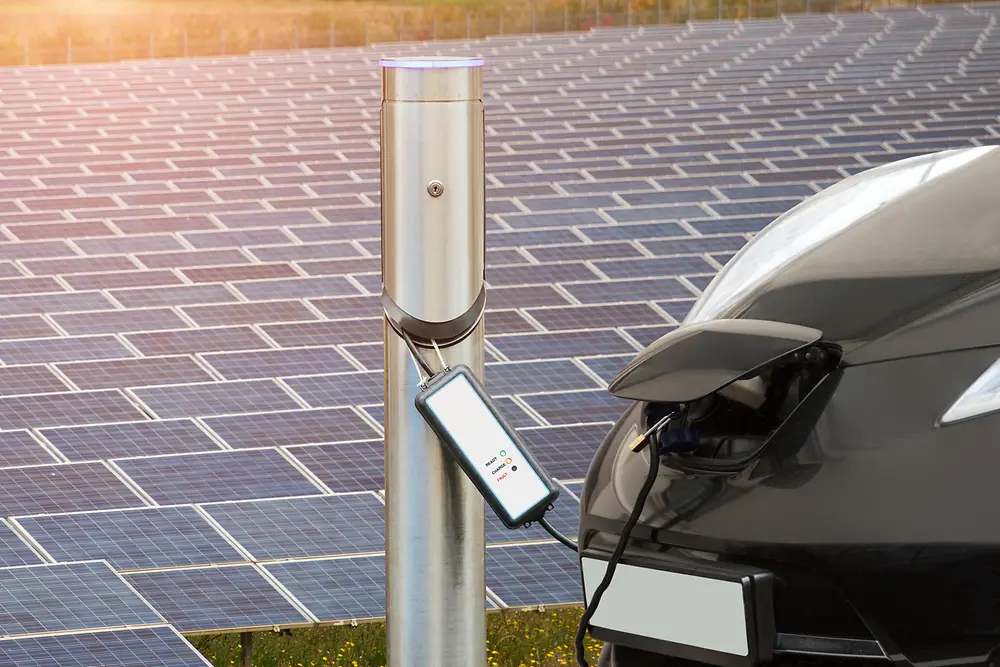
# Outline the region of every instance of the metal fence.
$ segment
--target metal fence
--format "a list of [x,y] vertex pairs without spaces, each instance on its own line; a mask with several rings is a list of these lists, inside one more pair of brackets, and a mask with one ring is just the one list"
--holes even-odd
[[[376,18],[339,21],[335,12],[321,20],[300,21],[284,12],[279,20],[261,17],[255,26],[244,15],[239,28],[220,27],[216,30],[159,27],[146,30],[130,30],[102,38],[63,36],[54,39],[50,37],[33,44],[29,36],[15,35],[0,44],[0,66],[108,62],[125,60],[236,55],[258,51],[367,46],[390,41],[426,41],[471,39],[497,35],[588,31],[596,27],[633,27],[675,24],[693,20],[740,20],[790,15],[865,12],[933,4],[954,4],[946,0],[647,0],[643,9],[632,9],[632,3],[604,11],[599,1],[590,11],[571,11],[568,5],[559,11],[539,10],[532,4],[524,11],[505,11],[494,7],[464,10],[464,16],[439,18],[434,12],[416,13],[404,10],[384,12]],[[0,14],[0,27],[6,23]]]

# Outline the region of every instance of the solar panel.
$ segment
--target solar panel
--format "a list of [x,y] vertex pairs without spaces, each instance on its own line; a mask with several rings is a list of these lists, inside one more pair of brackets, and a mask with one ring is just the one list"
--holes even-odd
[[124,577],[173,625],[182,633],[207,632],[299,627],[311,625],[312,621],[252,565],[227,566],[160,571],[128,574]]
[[83,562],[79,563],[25,566],[0,569],[0,634],[9,636],[73,630],[128,627],[163,623],[163,619],[112,570],[102,562]]
[[0,641],[0,664],[15,665],[19,667],[51,667],[55,665],[79,667],[206,667],[211,664],[171,627],[162,627],[12,639]]
[[540,361],[487,364],[485,368],[485,383],[490,392],[495,395],[514,394],[579,389],[592,389],[601,387],[598,382],[570,360],[553,360],[551,361]]
[[242,380],[234,381],[170,385],[134,388],[129,391],[157,418],[172,418],[232,414],[237,413],[300,408],[300,404],[277,383],[272,380]]
[[593,306],[577,306],[531,309],[527,311],[530,316],[551,331],[607,327],[609,322],[619,326],[642,324],[662,324],[666,322],[663,316],[645,303]]
[[234,448],[266,447],[366,440],[379,434],[355,412],[347,408],[312,409],[206,418],[202,421],[224,441]]
[[50,463],[56,462],[56,458],[42,446],[40,442],[33,437],[29,431],[0,431],[0,467],[8,467]]
[[0,340],[31,338],[43,338],[55,336],[59,333],[47,323],[44,319],[37,315],[20,316],[0,318]]
[[616,421],[627,408],[631,405],[632,401],[617,398],[604,390],[590,390],[543,394],[523,395],[519,398],[551,424],[575,424],[583,422]]
[[8,366],[0,368],[0,395],[44,393],[65,391],[70,388],[47,367],[42,365],[25,365],[23,366]]
[[613,330],[597,330],[593,331],[578,331],[563,333],[535,333],[494,336],[489,342],[511,361],[578,356],[590,354],[595,350],[601,350],[609,354],[636,352],[635,348]]
[[287,378],[284,382],[312,407],[328,407],[358,405],[382,402],[384,393],[382,372],[357,372],[332,375],[313,375],[301,377]]
[[33,339],[18,341],[0,341],[0,359],[6,364],[24,364],[95,359],[110,359],[136,356],[114,336],[88,336],[88,337]]
[[[692,297],[692,292],[675,278],[647,278],[585,283],[574,283],[565,285],[565,289],[583,304],[644,301],[660,299]],[[592,346],[588,350],[602,349],[610,353],[626,352],[625,350]]]
[[531,452],[550,475],[562,479],[578,479],[586,476],[591,460],[610,428],[610,422],[605,424],[562,426],[543,428],[523,428],[518,432],[524,437]]
[[[279,324],[265,325],[261,327],[271,338],[284,347],[331,345],[380,341],[383,335],[383,319],[360,316],[356,319],[313,322],[300,322],[288,324]],[[331,317],[340,316],[351,316],[337,313],[338,299],[330,299],[328,303]],[[371,311],[364,308],[364,314],[371,315]]]
[[146,356],[188,354],[206,352],[264,349],[272,347],[249,327],[223,327],[210,329],[184,330],[128,334],[124,337]]
[[202,506],[204,510],[251,554],[255,560],[304,558],[320,556],[376,552],[384,550],[384,506],[372,493],[212,504]]
[[[493,511],[487,507],[486,512],[486,539],[488,543],[503,543],[553,539],[548,532],[535,523],[528,526],[515,529],[509,529],[498,519]],[[579,510],[579,501],[571,495],[560,489],[560,494],[550,510],[546,512],[545,517],[555,529],[571,539],[576,540],[578,532]]]
[[[383,369],[384,358],[383,343],[365,343],[359,344],[344,345],[342,349],[361,364],[366,370],[379,371]],[[489,358],[488,352],[486,357]]]
[[101,458],[121,458],[218,450],[220,446],[195,421],[187,419],[124,422],[43,429],[38,432],[64,456],[71,461],[83,461]]
[[634,357],[634,355],[616,355],[614,356],[590,357],[581,358],[580,362],[605,382],[610,383],[626,366]]
[[343,492],[379,489],[383,487],[383,441],[365,441],[367,442],[343,443],[327,445],[312,445],[286,448],[290,453],[310,470],[334,492]]
[[379,618],[385,616],[385,561],[382,555],[346,558],[324,559],[281,563],[267,565],[263,568],[270,573],[316,616],[322,622],[330,622]]
[[321,491],[275,449],[259,449],[137,458],[117,459],[115,463],[159,504],[177,504],[278,497],[314,494]]
[[15,517],[15,521],[57,561],[92,560],[106,560],[117,570],[149,569],[246,561],[245,557],[216,531],[194,507],[158,507],[129,510]]
[[249,299],[254,300],[289,298],[326,297],[333,296],[348,296],[358,294],[358,290],[348,281],[342,277],[297,278],[253,281],[234,283],[234,287]]
[[[179,306],[191,304],[225,303],[236,302],[239,298],[222,285],[209,284],[205,285],[190,285],[171,287],[132,288],[109,291],[115,299],[127,308],[134,308],[160,306]],[[173,337],[157,336],[153,337],[145,336],[141,340],[152,346]],[[58,310],[85,310],[84,308],[61,308]],[[106,309],[112,305],[106,302],[101,310]],[[150,352],[154,354],[169,354],[169,352]]]
[[0,468],[0,512],[6,516],[29,514],[97,510],[141,506],[146,504],[102,462],[57,464],[15,468]]
[[578,603],[583,599],[578,562],[574,554],[560,543],[524,545],[501,545],[489,547],[486,554],[486,567],[487,585],[507,606],[521,606],[567,604]]
[[174,356],[170,357],[150,357],[104,361],[59,363],[56,367],[79,387],[85,389],[107,389],[146,385],[173,384],[187,382],[212,381],[214,377],[196,362],[194,358],[185,356]]
[[175,312],[166,308],[147,308],[149,309],[117,310],[79,314],[67,314],[57,315],[53,318],[63,330],[72,335],[89,334],[111,334],[129,331],[150,331],[158,329],[175,329],[187,327],[188,323]]
[[0,568],[24,565],[42,564],[43,560],[23,539],[21,539],[4,520],[0,525]]
[[309,348],[258,351],[252,352],[211,354],[203,356],[204,360],[224,377],[230,380],[290,376],[317,373],[336,373],[353,371],[354,367],[333,347],[313,347]]
[[[0,367],[0,465],[206,452],[175,476],[150,464],[132,463],[141,486],[158,499],[271,497],[339,489],[375,489],[382,485],[382,436],[357,410],[380,422],[382,350],[377,121],[351,100],[378,101],[378,64],[337,50],[199,60],[198,70],[155,62],[101,65],[98,78],[84,65],[38,73],[24,67],[3,128],[15,153],[26,141],[30,154],[5,165],[0,180],[8,237],[27,240],[0,242],[0,360],[33,364]],[[579,480],[620,406],[602,388],[638,351],[685,315],[714,272],[770,220],[812,192],[871,166],[942,148],[995,143],[997,51],[979,38],[991,19],[984,6],[890,11],[900,30],[886,32],[882,14],[836,16],[848,29],[832,35],[828,17],[789,15],[777,20],[703,22],[681,27],[491,38],[487,104],[488,360],[518,359],[487,365],[487,383],[553,474]],[[52,467],[53,473],[18,472],[0,491],[11,512],[59,512],[144,504],[111,470]],[[277,470],[228,458],[227,448],[288,446],[298,461],[272,460]],[[135,387],[160,401],[158,415],[199,415],[202,420],[154,420],[126,394],[69,391]],[[215,380],[285,378],[288,393],[250,393]],[[287,101],[311,98],[329,106],[287,118]],[[101,118],[65,124],[66,105]],[[390,48],[401,53],[440,49],[434,42]],[[214,387],[206,396],[173,386],[205,382]],[[536,417],[560,426],[529,429]],[[101,153],[74,153],[79,146],[96,146]],[[318,487],[299,463],[326,482]],[[965,58],[979,40],[978,58]]]
[[0,430],[11,430],[52,426],[135,420],[145,418],[145,414],[118,391],[107,390],[101,391],[50,393],[0,397]]

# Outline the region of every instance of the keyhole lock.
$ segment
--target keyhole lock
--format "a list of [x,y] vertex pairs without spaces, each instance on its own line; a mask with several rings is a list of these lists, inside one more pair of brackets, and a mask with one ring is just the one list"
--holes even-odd
[[439,197],[444,191],[444,187],[442,183],[438,180],[433,180],[428,183],[427,189],[428,193],[433,197]]

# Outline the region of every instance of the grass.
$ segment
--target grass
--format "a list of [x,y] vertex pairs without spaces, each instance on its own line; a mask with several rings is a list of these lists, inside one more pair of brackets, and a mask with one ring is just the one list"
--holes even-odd
[[[573,641],[582,607],[564,607],[559,609],[533,610],[502,610],[490,612],[487,617],[487,665],[491,667],[552,667],[575,664]],[[254,635],[253,667],[383,667],[386,663],[384,621],[350,626],[336,626],[294,631],[291,635],[275,633],[258,633]],[[217,667],[240,666],[240,634],[192,637],[190,641]],[[602,643],[588,637],[586,645],[588,662],[596,665]]]

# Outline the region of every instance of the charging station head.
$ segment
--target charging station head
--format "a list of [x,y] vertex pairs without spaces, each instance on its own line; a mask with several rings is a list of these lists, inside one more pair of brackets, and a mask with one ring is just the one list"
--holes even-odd
[[508,423],[469,367],[460,365],[434,376],[415,399],[415,406],[445,446],[451,452],[505,526],[515,528],[540,519],[559,495],[558,487],[531,454],[517,431]]

